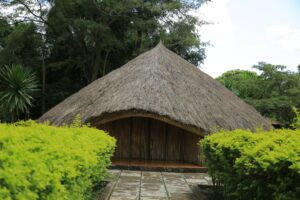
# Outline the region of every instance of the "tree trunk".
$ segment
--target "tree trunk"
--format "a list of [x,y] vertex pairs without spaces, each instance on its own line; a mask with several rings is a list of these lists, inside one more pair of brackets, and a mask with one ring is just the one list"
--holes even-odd
[[45,103],[46,87],[46,69],[44,57],[44,53],[42,53],[42,96],[41,109],[41,113],[44,114],[45,112]]
[[102,76],[104,76],[106,72],[106,67],[108,58],[110,51],[111,50],[107,50],[106,53],[103,67],[103,71]]
[[94,59],[92,67],[91,74],[90,82],[92,82],[96,80],[98,76],[99,70],[101,63],[102,58],[101,51],[101,47],[100,49],[99,45],[95,45],[95,52]]
[[11,121],[14,122],[16,121],[16,112],[17,111],[13,110],[11,112]]
[[87,83],[88,83],[92,82],[90,80],[90,76],[89,76],[86,68],[87,68],[84,64],[83,67],[83,72],[84,76],[87,81]]
[[140,51],[142,44],[142,38],[143,32],[142,31],[138,29],[137,32],[136,41],[135,42],[135,46],[137,53],[141,53],[138,51]]
[[96,58],[94,62],[91,75],[90,82],[90,83],[96,80],[98,76],[99,68],[100,62],[99,64],[98,56],[96,56]]

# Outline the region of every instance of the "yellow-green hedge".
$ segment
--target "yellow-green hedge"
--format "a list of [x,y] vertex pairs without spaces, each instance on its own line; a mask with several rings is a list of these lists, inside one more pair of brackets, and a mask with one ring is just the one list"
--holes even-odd
[[238,130],[234,131],[223,131],[210,135],[201,141],[210,174],[215,182],[222,188],[226,199],[278,199],[282,200],[287,199],[300,199],[300,130],[296,131],[288,130],[277,130],[268,132],[260,131],[253,133],[249,131]]
[[50,200],[67,199],[74,200],[87,199],[90,197],[93,185],[102,181],[106,174],[106,170],[110,163],[110,157],[112,156],[115,146],[115,139],[109,136],[104,132],[93,128],[83,127],[55,127],[43,124],[38,124],[32,121],[28,121],[10,125],[6,124],[0,124],[0,200],[10,199],[17,200],[33,200],[37,199],[41,200],[45,199]]

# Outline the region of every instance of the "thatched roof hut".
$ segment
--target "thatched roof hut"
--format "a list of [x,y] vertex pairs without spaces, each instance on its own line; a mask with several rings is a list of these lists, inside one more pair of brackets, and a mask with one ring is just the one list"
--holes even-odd
[[68,98],[53,108],[41,117],[40,121],[48,120],[52,123],[58,125],[71,122],[76,114],[80,114],[85,122],[90,122],[101,124],[116,118],[122,118],[128,116],[144,116],[157,118],[170,123],[175,123],[184,128],[191,129],[200,134],[208,134],[212,128],[237,129],[237,128],[248,129],[253,129],[259,127],[270,128],[270,123],[265,119],[253,108],[242,101],[230,91],[206,74],[159,43],[155,48],[139,56],[126,64],[122,67],[95,81]]
[[[194,66],[159,43],[155,48],[142,54],[121,67],[115,70],[103,77],[93,82],[68,98],[53,108],[42,116],[39,121],[49,120],[52,124],[59,125],[64,123],[68,124],[72,121],[75,115],[80,114],[84,122],[90,122],[92,125],[104,128],[106,123],[111,125],[114,121],[131,118],[145,118],[162,122],[198,136],[203,136],[210,133],[212,129],[220,128],[232,130],[233,129],[248,129],[263,128],[267,129],[271,128],[270,122],[263,117],[253,108],[244,102],[218,82]],[[113,129],[105,127],[109,130]]]

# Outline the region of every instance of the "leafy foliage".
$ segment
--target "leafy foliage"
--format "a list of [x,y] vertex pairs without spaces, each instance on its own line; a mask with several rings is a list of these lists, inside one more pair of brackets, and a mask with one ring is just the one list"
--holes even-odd
[[257,91],[257,87],[255,87],[255,84],[258,80],[258,76],[255,72],[244,70],[232,70],[224,73],[219,77],[216,79],[222,84],[233,92],[238,96],[242,98],[253,97],[255,96]]
[[37,90],[38,84],[35,76],[30,70],[25,68],[20,65],[15,65],[11,66],[7,66],[0,69],[0,97],[1,105],[2,109],[6,110],[12,114],[12,121],[19,117],[21,113],[26,113],[30,110],[28,109],[33,106],[33,95]]
[[279,130],[267,132],[258,130],[255,134],[249,131],[236,130],[234,131],[221,131],[204,138],[201,142],[209,170],[209,174],[213,177],[215,184],[223,186],[226,199],[291,199],[300,199],[300,142],[300,132],[289,130]]
[[42,40],[41,35],[37,33],[37,29],[35,23],[28,23],[26,24],[22,23],[14,26],[7,25],[3,25],[5,37],[2,38],[3,49],[0,53],[0,66],[11,65],[19,64],[32,69],[37,73],[41,71],[40,68],[42,63],[41,58],[41,54]]
[[300,73],[287,71],[285,66],[270,64],[261,62],[253,67],[261,72],[258,74],[254,72],[242,70],[235,70],[229,71],[217,78],[218,81],[248,103],[253,106],[263,115],[279,121],[286,127],[290,127],[291,124],[295,115],[292,111],[291,107],[300,107]]
[[121,1],[115,0],[101,1],[79,0],[66,0],[64,1],[54,1],[54,7],[49,11],[48,22],[52,26],[47,28],[47,37],[52,47],[50,59],[53,58],[51,65],[61,68],[69,68],[77,69],[82,77],[89,83],[93,81],[100,76],[123,64],[130,59],[149,49],[158,43],[159,39],[166,41],[166,45],[195,64],[200,63],[204,58],[203,44],[200,40],[195,28],[198,20],[187,13],[192,9],[197,8],[201,1],[193,1],[198,3],[192,4],[187,1],[178,0],[174,1],[154,0],[156,1]]
[[131,1],[109,0],[102,1],[98,0],[15,0],[11,1],[0,1],[1,9],[13,10],[13,13],[1,17],[0,26],[0,68],[6,65],[19,64],[32,69],[37,75],[43,86],[34,108],[30,109],[31,117],[37,118],[45,111],[91,82],[128,62],[131,59],[155,46],[161,39],[166,46],[192,63],[199,65],[205,58],[205,43],[201,40],[196,27],[204,22],[190,14],[192,10],[199,8],[203,3],[210,0],[181,0],[169,1],[163,0],[147,1],[137,0]]
[[0,199],[10,199],[14,200],[33,199],[47,199],[51,200],[64,199],[88,199],[91,194],[92,187],[106,176],[106,170],[110,163],[110,159],[115,147],[115,139],[103,132],[93,128],[83,127],[55,127],[44,124],[37,124],[32,121],[14,123],[12,124],[0,124],[0,140],[1,148],[0,161],[1,165],[0,172]]
[[9,26],[8,22],[3,19],[0,18],[0,50],[4,47],[5,41],[5,40],[10,33],[11,33],[12,29],[10,25]]

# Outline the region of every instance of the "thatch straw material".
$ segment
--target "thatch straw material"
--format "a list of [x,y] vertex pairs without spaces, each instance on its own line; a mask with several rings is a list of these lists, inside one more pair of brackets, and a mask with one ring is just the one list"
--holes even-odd
[[261,116],[255,109],[248,105],[211,77],[201,71],[196,67],[169,50],[160,43],[153,49],[140,55],[120,68],[93,82],[76,93],[69,97],[46,113],[38,121],[50,121],[51,124],[60,125],[64,123],[68,124],[72,121],[75,115],[80,114],[84,122],[90,122],[95,126],[120,118],[135,116],[141,116],[155,118],[202,135],[210,133],[212,129],[220,128],[232,130],[237,128],[248,129],[263,128],[268,129],[272,128],[270,122]]

